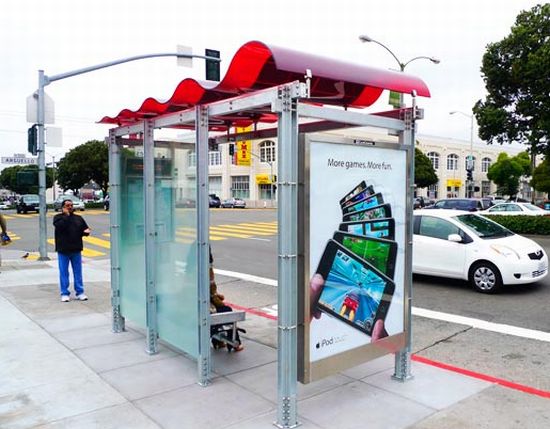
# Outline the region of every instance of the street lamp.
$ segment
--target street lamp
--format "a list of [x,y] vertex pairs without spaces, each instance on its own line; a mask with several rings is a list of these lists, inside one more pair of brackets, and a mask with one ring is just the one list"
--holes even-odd
[[[377,44],[382,47],[386,50],[391,54],[398,64],[401,72],[405,72],[404,71],[407,65],[416,60],[421,59],[425,59],[435,64],[439,64],[440,60],[434,57],[422,56],[416,56],[405,62],[401,62],[397,56],[384,44],[372,38],[365,34],[359,36],[359,40],[364,43],[371,42]],[[403,93],[399,93],[399,101],[400,107],[403,107]]]
[[44,70],[38,70],[37,111],[38,143],[38,163],[39,193],[39,251],[40,255],[39,260],[49,260],[47,253],[47,233],[46,210],[46,179],[45,156],[45,97],[44,88],[51,83],[63,79],[109,67],[129,62],[143,59],[161,57],[194,58],[199,58],[214,62],[220,62],[221,58],[184,53],[154,53],[152,54],[139,55],[116,60],[79,69],[51,76],[45,75]]
[[474,125],[474,115],[465,113],[461,111],[452,111],[448,113],[451,115],[460,114],[470,119],[470,152],[468,161],[466,163],[466,169],[468,173],[468,177],[467,182],[468,182],[467,189],[467,195],[470,199],[472,196],[473,176],[470,180],[470,177],[472,173],[474,168],[473,153],[473,147]]

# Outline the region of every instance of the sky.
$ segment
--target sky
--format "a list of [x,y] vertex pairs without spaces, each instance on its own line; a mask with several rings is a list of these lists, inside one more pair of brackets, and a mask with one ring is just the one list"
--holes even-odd
[[[176,51],[176,45],[191,46],[195,54],[203,54],[205,48],[221,50],[222,76],[239,47],[251,39],[383,69],[397,69],[397,62],[385,49],[373,43],[360,43],[358,35],[366,34],[387,46],[404,63],[417,56],[432,56],[441,60],[440,65],[419,59],[407,65],[406,72],[418,76],[426,82],[432,94],[431,98],[419,98],[418,103],[425,111],[425,119],[419,122],[419,134],[470,141],[470,119],[463,115],[448,115],[451,110],[469,114],[476,101],[485,97],[485,89],[480,70],[482,58],[488,44],[500,41],[509,34],[519,12],[529,9],[541,2],[525,0],[386,0],[382,2],[363,0],[279,0],[273,3],[250,0],[233,1],[157,0],[153,2],[118,0],[77,1],[73,0],[19,0],[4,2],[0,19],[0,157],[26,152],[27,142],[26,99],[37,89],[39,68],[49,76],[135,55]],[[46,92],[55,102],[55,127],[62,128],[63,146],[46,148],[46,162],[59,158],[70,149],[91,139],[103,140],[110,126],[95,124],[105,115],[114,116],[124,108],[137,109],[145,98],[168,99],[180,81],[188,77],[204,79],[204,62],[195,60],[192,68],[178,67],[175,58],[156,58],[120,65],[57,81],[46,87]],[[383,95],[381,101],[366,111],[371,112],[388,109],[387,96]]]

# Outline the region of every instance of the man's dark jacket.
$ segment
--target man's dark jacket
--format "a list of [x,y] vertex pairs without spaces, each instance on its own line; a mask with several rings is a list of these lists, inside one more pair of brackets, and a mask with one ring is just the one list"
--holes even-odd
[[72,214],[70,215],[61,214],[54,215],[53,223],[55,230],[55,248],[56,252],[65,253],[73,253],[83,251],[83,244],[82,237],[87,234],[83,231],[89,227],[81,216]]

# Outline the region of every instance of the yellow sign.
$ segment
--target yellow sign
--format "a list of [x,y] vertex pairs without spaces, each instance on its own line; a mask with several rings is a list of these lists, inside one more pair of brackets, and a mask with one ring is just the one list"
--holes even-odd
[[260,185],[265,184],[271,184],[272,182],[269,174],[257,174],[256,177],[256,184]]
[[446,184],[447,187],[461,187],[462,185],[462,180],[460,179],[447,179]]
[[[251,140],[245,141],[236,141],[236,165],[241,166],[250,166],[251,162]],[[247,127],[236,127],[236,133],[243,133],[252,131],[253,127],[249,126]]]

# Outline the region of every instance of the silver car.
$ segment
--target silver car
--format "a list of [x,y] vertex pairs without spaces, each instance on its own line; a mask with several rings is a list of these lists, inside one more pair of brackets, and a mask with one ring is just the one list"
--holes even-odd
[[78,197],[73,195],[60,195],[55,201],[53,207],[55,212],[56,211],[60,211],[64,200],[71,200],[73,203],[74,210],[78,210],[83,211],[85,210],[85,205],[83,201]]

